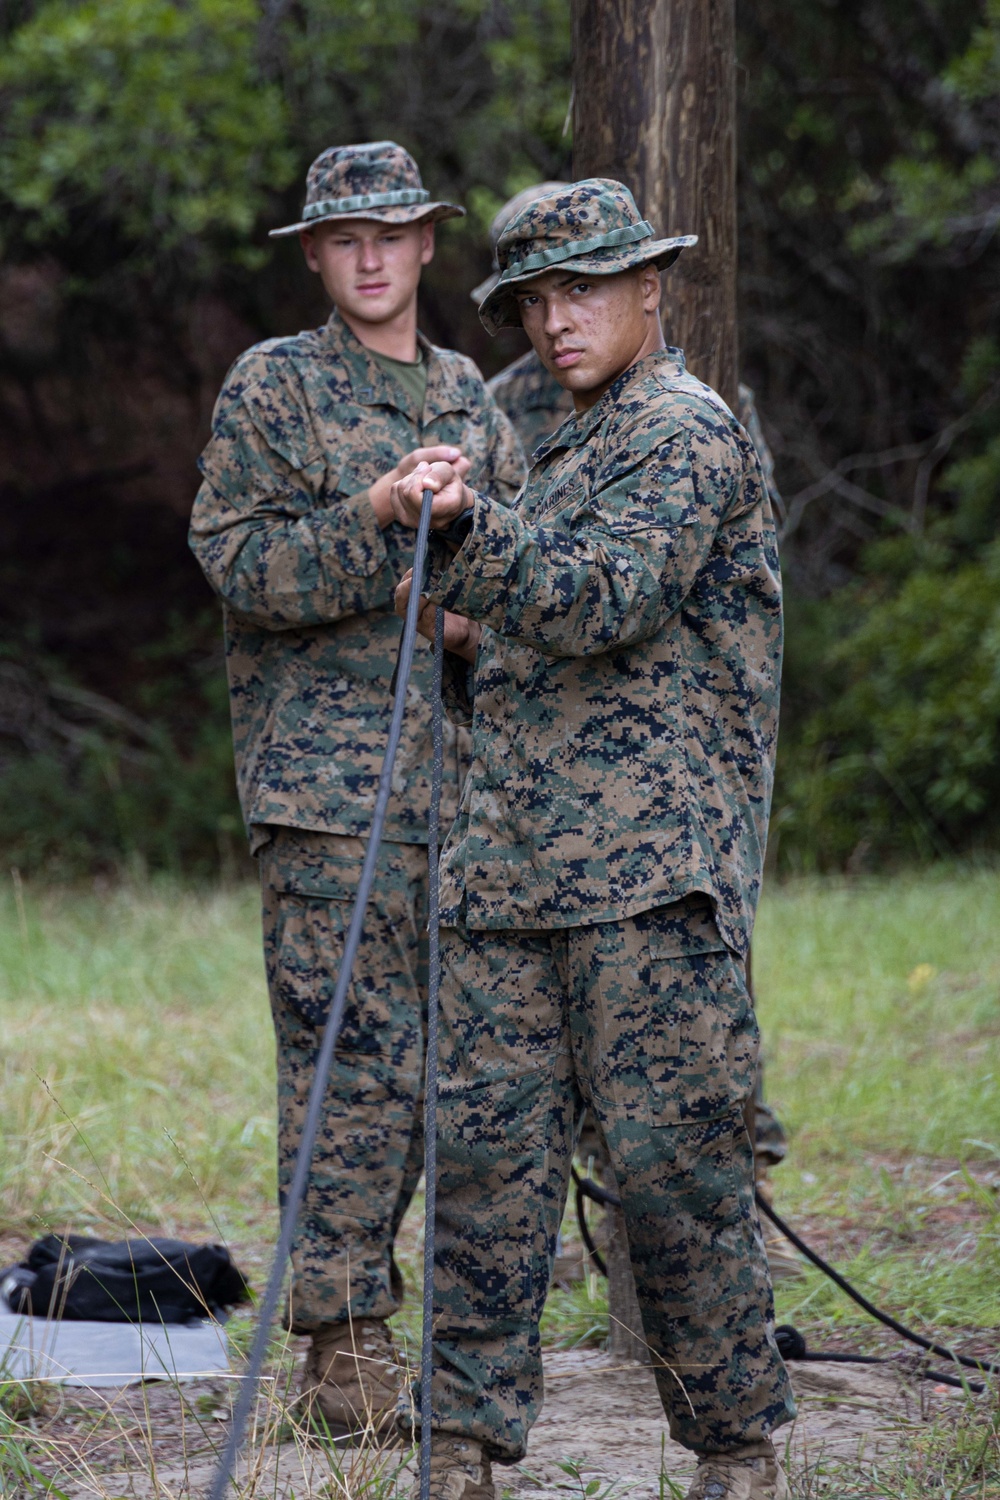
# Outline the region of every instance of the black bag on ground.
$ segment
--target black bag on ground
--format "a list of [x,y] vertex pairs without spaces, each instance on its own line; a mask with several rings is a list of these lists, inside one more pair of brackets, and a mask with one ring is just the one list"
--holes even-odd
[[249,1286],[225,1247],[215,1244],[195,1245],[162,1237],[110,1242],[79,1235],[52,1235],[34,1242],[24,1262],[0,1273],[0,1296],[13,1313],[66,1319],[118,1322],[182,1323],[220,1314],[227,1306],[249,1300]]

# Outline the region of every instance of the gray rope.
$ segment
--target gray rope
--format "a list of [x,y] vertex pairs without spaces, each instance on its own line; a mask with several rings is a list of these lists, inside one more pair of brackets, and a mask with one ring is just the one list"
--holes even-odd
[[[362,871],[346,940],[338,979],[317,1062],[292,1180],[284,1205],[280,1232],[270,1276],[260,1307],[249,1364],[233,1414],[228,1440],[213,1479],[208,1500],[224,1500],[257,1395],[271,1327],[276,1312],[300,1207],[305,1194],[313,1150],[321,1121],[326,1088],[374,878],[392,786],[392,775],[402,733],[407,689],[413,661],[420,604],[420,588],[416,585],[411,591],[401,639],[394,706]],[[413,558],[414,583],[423,578],[431,517],[432,491],[424,490]]]
[[435,616],[434,653],[434,676],[432,700],[433,765],[428,844],[429,874],[429,957],[428,1014],[424,1117],[425,1141],[425,1211],[421,1371],[419,1500],[429,1500],[432,1414],[433,1312],[437,1163],[436,1115],[438,1090],[438,1012],[440,977],[439,922],[439,825],[441,788],[443,772],[443,729],[442,706],[444,611],[438,607]]

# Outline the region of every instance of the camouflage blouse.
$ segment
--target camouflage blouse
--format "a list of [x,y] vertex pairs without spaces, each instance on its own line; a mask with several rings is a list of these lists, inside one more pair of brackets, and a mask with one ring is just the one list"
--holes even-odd
[[552,928],[622,919],[698,891],[713,899],[720,932],[734,950],[747,952],[759,890],[773,777],[782,636],[781,591],[773,520],[754,447],[717,394],[685,372],[682,353],[671,349],[652,354],[623,374],[592,410],[566,421],[538,451],[524,490],[513,510],[477,493],[471,531],[454,559],[437,550],[432,598],[485,625],[473,679],[473,763],[442,865],[442,921],[463,917],[471,928]]
[[[395,524],[381,531],[366,492],[372,483],[418,445],[455,444],[471,459],[474,482],[502,503],[514,498],[525,469],[516,436],[488,393],[473,362],[421,340],[429,378],[422,413],[334,312],[325,327],[257,345],[238,358],[225,380],[200,465],[204,479],[194,506],[189,540],[209,581],[223,602],[237,776],[243,812],[255,848],[266,836],[261,825],[275,824],[361,836],[369,827],[392,707],[389,691],[401,626],[392,608],[395,585],[409,565],[414,534]],[[385,837],[400,843],[425,843],[431,758],[430,649],[421,641],[414,668]],[[453,729],[447,743],[442,820],[454,816],[460,779],[458,740]]]

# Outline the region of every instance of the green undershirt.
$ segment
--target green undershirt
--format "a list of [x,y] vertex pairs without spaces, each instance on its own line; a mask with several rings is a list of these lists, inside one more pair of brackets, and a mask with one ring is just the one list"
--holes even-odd
[[372,350],[368,351],[383,371],[397,382],[414,404],[419,417],[423,411],[428,378],[427,366],[422,349],[418,349],[418,359],[412,362],[403,361]]

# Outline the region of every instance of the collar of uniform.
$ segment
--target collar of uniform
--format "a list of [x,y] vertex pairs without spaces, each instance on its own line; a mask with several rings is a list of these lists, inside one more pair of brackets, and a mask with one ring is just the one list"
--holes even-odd
[[457,373],[441,360],[435,347],[418,330],[417,339],[427,364],[427,390],[423,413],[417,411],[411,406],[403,389],[376,361],[334,307],[323,332],[328,346],[343,364],[349,377],[354,400],[361,405],[389,405],[403,412],[418,424],[448,411],[471,409],[468,393],[462,389]]
[[593,406],[562,425],[552,437],[535,450],[533,457],[535,462],[556,448],[569,448],[579,446],[589,441],[594,430],[607,416],[609,406],[617,402],[632,384],[657,370],[665,370],[672,374],[681,375],[685,369],[685,359],[682,349],[670,346],[654,351],[625,370]]
[[[405,412],[413,418],[403,390],[381,367],[334,307],[325,327],[325,339],[331,351],[344,366],[350,382],[353,399],[360,405],[389,405]],[[419,412],[414,419],[419,421]]]
[[472,412],[475,406],[474,394],[472,386],[464,368],[464,362],[457,357],[442,359],[439,350],[418,330],[418,342],[423,352],[427,369],[427,385],[423,416],[425,424],[442,415],[452,412]]

